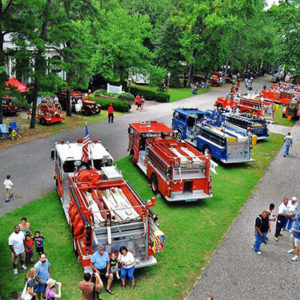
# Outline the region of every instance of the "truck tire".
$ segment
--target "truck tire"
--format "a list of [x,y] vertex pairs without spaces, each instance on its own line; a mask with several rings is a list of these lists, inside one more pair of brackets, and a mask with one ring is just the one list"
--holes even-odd
[[182,138],[182,134],[181,131],[178,131],[177,135],[176,136],[176,140],[179,142],[181,142]]
[[43,118],[40,119],[40,124],[45,126],[47,124],[45,119]]
[[155,195],[159,192],[158,181],[156,174],[153,173],[151,176],[151,186],[152,190]]
[[203,154],[206,156],[207,156],[211,155],[211,151],[209,146],[204,146],[203,150]]
[[90,109],[85,109],[84,115],[85,114],[87,116],[91,116],[92,112],[91,113]]

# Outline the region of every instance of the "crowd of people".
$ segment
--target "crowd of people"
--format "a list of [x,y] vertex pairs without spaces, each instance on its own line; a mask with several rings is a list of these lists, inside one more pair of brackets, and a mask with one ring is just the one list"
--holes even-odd
[[[18,264],[21,271],[27,271],[27,266],[32,265],[27,272],[25,279],[25,283],[21,298],[26,300],[35,299],[41,300],[43,298],[50,300],[61,299],[61,288],[62,284],[51,278],[50,262],[47,257],[44,250],[44,244],[45,236],[39,231],[35,231],[35,234],[32,233],[31,226],[26,217],[22,217],[20,224],[14,226],[14,230],[8,238],[8,244],[12,256],[13,274],[19,275]],[[106,286],[106,292],[112,295],[111,286],[115,277],[121,280],[121,285],[122,289],[126,289],[126,276],[131,282],[130,289],[135,289],[135,280],[134,276],[135,266],[135,259],[133,254],[124,246],[120,247],[119,254],[113,252],[110,257],[103,245],[99,245],[97,251],[92,255],[91,262],[91,267],[94,273],[84,273],[84,280],[79,283],[79,288],[82,293],[82,299],[87,300],[99,299],[99,292],[104,286],[103,281],[107,281]],[[38,254],[38,261],[34,264],[34,246],[36,254]]]
[[292,249],[286,251],[290,254],[296,254],[290,259],[293,261],[299,261],[300,259],[299,255],[300,243],[300,212],[298,212],[298,203],[296,197],[292,197],[292,199],[284,198],[278,209],[278,213],[276,216],[274,213],[275,204],[271,203],[268,210],[264,210],[255,220],[255,228],[254,232],[255,240],[252,248],[258,255],[262,254],[260,247],[263,242],[267,245],[268,235],[271,231],[271,222],[276,222],[274,238],[275,242],[279,242],[279,237],[282,236],[282,231],[288,231],[291,235]]

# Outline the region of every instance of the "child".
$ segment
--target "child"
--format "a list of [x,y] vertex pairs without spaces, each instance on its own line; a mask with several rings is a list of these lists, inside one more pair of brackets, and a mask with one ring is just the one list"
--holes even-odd
[[40,234],[40,233],[41,232],[37,231],[36,230],[34,240],[36,247],[36,252],[40,255],[44,253],[44,242],[45,236]]
[[121,279],[120,278],[118,270],[118,263],[117,256],[114,252],[111,256],[110,261],[110,265],[112,273],[116,275],[117,279]]
[[28,234],[26,234],[25,244],[26,256],[26,264],[33,263],[33,241],[30,235]]
[[13,196],[13,193],[12,195],[11,190],[14,185],[10,179],[10,175],[7,175],[5,180],[3,184],[5,186],[6,192],[6,202],[9,202],[10,200]]

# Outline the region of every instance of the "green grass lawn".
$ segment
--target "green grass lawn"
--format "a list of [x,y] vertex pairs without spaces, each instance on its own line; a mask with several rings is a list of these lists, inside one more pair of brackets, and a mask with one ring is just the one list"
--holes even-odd
[[[169,88],[168,94],[169,92],[170,96],[170,102],[174,102],[187,98],[195,96],[206,93],[210,90],[207,89],[198,89],[197,91],[197,95],[193,95],[192,93],[192,89],[190,88]],[[141,89],[144,89],[152,91],[157,92],[157,88],[153,86],[148,86],[134,85],[132,86],[137,87]]]
[[[156,266],[135,271],[137,286],[134,292],[128,289],[121,291],[119,283],[112,286],[115,293],[114,299],[182,299],[193,286],[197,276],[201,273],[202,268],[208,263],[214,251],[223,241],[224,235],[246,201],[259,180],[282,144],[283,136],[271,133],[270,139],[257,144],[253,150],[253,157],[255,161],[251,163],[217,168],[218,174],[213,176],[213,198],[192,203],[176,203],[170,204],[159,198],[153,210],[158,214],[160,226],[166,237],[164,252],[156,255],[158,262]],[[26,216],[32,224],[33,231],[39,230],[46,235],[45,250],[52,265],[52,277],[63,283],[63,299],[71,300],[80,299],[80,294],[76,283],[81,279],[82,270],[73,253],[71,239],[61,207],[56,195],[53,193],[42,198],[32,202],[1,217],[0,222],[1,233],[0,238],[0,248],[2,254],[0,258],[0,294],[3,299],[10,299],[9,295],[14,291],[23,289],[25,271],[17,276],[13,275],[10,260],[10,254],[7,244],[7,239],[15,224],[18,224],[21,217]],[[131,162],[128,156],[116,163],[125,176],[144,200],[151,198],[152,193],[146,178]],[[101,293],[101,298],[108,299],[112,298],[107,294]]]
[[282,115],[282,114],[284,107],[283,105],[280,105],[278,110],[276,111],[275,112],[274,120],[274,124],[286,126],[293,127],[295,125],[296,121],[294,120],[287,120],[287,118],[283,118]]

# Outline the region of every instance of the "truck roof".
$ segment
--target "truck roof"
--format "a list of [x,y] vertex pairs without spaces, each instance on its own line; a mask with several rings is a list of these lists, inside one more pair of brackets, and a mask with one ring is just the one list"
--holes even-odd
[[[82,156],[82,151],[83,143],[71,143],[68,142],[64,143],[56,143],[55,148],[60,159],[61,159],[62,163],[67,160],[81,160]],[[89,147],[92,155],[93,159],[101,159],[104,157],[108,158],[112,160],[113,160],[112,156],[110,154],[105,148],[100,141],[96,143],[91,143]]]
[[202,114],[205,112],[197,108],[176,108],[175,111],[176,111],[183,114],[187,115],[192,114]]
[[149,122],[131,123],[130,122],[130,126],[138,132],[140,133],[157,132],[165,132],[169,133],[173,132],[173,130],[164,124],[157,121],[149,121]]

